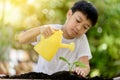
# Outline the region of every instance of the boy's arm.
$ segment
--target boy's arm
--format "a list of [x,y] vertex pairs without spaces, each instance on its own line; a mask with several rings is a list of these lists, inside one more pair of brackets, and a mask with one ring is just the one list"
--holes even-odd
[[21,32],[18,38],[19,42],[22,43],[30,43],[36,41],[36,37],[40,34],[40,27],[35,27],[37,28],[34,28]]
[[37,37],[40,33],[41,34],[46,38],[53,34],[54,32],[54,31],[58,30],[54,28],[49,25],[45,25],[43,26],[42,26],[34,28],[24,31],[21,33],[20,34],[18,38],[19,42],[22,43],[31,43],[37,41]]
[[88,56],[82,56],[84,57],[80,57],[79,60],[80,61],[84,63],[87,67],[83,68],[79,67],[77,67],[73,70],[78,74],[76,75],[82,75],[84,77],[88,75],[90,71],[89,61]]

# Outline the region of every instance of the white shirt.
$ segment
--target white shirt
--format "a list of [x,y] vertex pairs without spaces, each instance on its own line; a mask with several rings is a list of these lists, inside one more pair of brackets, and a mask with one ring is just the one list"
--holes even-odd
[[[42,72],[50,75],[54,73],[59,71],[63,71],[65,70],[67,71],[69,69],[67,64],[63,61],[58,58],[61,56],[65,58],[72,63],[75,61],[77,61],[80,57],[84,56],[88,56],[89,59],[93,58],[92,57],[89,46],[87,38],[85,34],[84,33],[81,37],[72,39],[64,39],[66,38],[62,37],[62,43],[68,44],[72,42],[76,43],[75,44],[75,48],[73,52],[72,53],[69,49],[65,48],[60,48],[56,54],[50,62],[49,60],[49,62],[40,56],[39,57],[35,72]],[[53,25],[52,23],[52,26],[56,28],[61,29],[62,25],[55,24]],[[32,43],[33,45],[37,44],[40,40],[40,36],[37,37],[37,42]]]

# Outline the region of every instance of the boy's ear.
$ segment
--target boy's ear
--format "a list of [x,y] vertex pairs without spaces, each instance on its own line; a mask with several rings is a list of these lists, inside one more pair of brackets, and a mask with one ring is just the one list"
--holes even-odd
[[67,16],[66,16],[68,20],[72,15],[72,10],[69,10],[67,13]]

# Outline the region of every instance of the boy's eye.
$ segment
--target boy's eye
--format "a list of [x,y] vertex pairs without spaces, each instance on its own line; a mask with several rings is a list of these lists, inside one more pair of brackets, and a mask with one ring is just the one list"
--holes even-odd
[[80,23],[80,20],[76,19],[77,22]]
[[88,28],[84,26],[84,29],[86,29]]
[[88,27],[84,26],[84,29],[88,29]]

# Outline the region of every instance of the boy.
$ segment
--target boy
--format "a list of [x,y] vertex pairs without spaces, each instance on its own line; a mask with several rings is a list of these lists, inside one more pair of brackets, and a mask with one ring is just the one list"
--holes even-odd
[[19,42],[24,43],[32,43],[34,45],[40,41],[40,34],[44,35],[45,37],[46,38],[53,34],[54,32],[55,31],[59,29],[63,31],[63,37],[62,41],[63,43],[67,43],[74,42],[75,44],[75,48],[73,52],[71,52],[67,49],[63,48],[60,48],[54,57],[50,62],[48,62],[40,56],[39,57],[37,66],[36,71],[37,72],[41,72],[46,73],[51,75],[51,74],[59,71],[68,70],[68,67],[66,63],[60,60],[59,59],[60,56],[62,56],[64,57],[72,63],[75,61],[80,61],[87,65],[87,67],[85,68],[77,67],[72,70],[78,74],[78,75],[82,75],[84,77],[88,75],[90,71],[89,61],[92,57],[89,46],[85,33],[93,26],[95,25],[97,21],[98,15],[96,8],[90,3],[86,1],[77,1],[73,6],[67,13],[66,17],[66,21],[64,25],[55,24],[47,25],[42,26],[31,29],[24,32],[19,36]]

